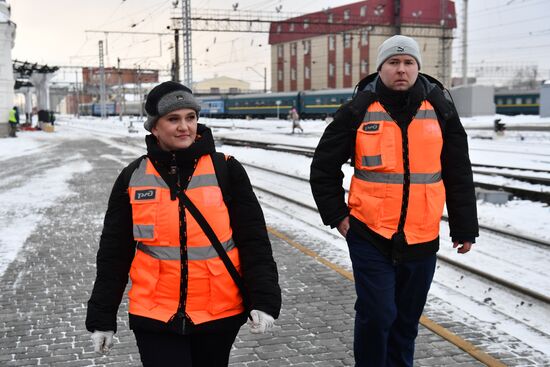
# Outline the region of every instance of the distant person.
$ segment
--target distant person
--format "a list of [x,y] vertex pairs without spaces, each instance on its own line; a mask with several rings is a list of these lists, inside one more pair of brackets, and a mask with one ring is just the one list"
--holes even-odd
[[[348,244],[357,292],[354,346],[356,366],[412,366],[419,321],[434,274],[439,243],[440,218],[446,201],[453,247],[461,254],[468,253],[478,234],[476,200],[466,134],[453,103],[445,97],[442,85],[435,79],[419,72],[422,63],[420,50],[416,40],[399,35],[386,39],[378,49],[377,72],[358,82],[357,94],[337,111],[333,122],[328,125],[317,147],[312,161],[310,181],[313,194],[324,223],[337,228]],[[354,168],[347,205],[343,188],[341,167],[351,157]]]
[[148,117],[143,127],[152,133],[146,137],[147,154],[130,163],[121,173],[115,183],[109,201],[97,255],[97,275],[87,310],[86,327],[91,332],[95,351],[106,354],[113,345],[113,336],[117,329],[117,313],[129,276],[133,282],[129,291],[129,325],[134,333],[143,366],[167,366],[218,367],[227,366],[231,348],[239,330],[250,316],[251,333],[263,333],[271,329],[281,307],[281,293],[278,283],[278,275],[262,211],[243,167],[235,158],[216,153],[212,131],[198,121],[200,106],[189,88],[171,81],[158,84],[147,96],[145,107]]
[[288,118],[288,119],[292,121],[292,134],[294,134],[295,130],[296,129],[300,130],[301,133],[303,133],[303,129],[301,126],[300,121],[300,117],[296,109],[297,108],[293,108],[289,111]]
[[19,122],[19,113],[18,109],[15,105],[9,112],[9,137],[17,137],[17,134],[16,134]]

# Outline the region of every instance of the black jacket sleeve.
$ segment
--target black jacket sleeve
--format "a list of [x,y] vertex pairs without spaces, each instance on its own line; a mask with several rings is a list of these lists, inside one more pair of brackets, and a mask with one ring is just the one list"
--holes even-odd
[[467,241],[475,242],[475,238],[479,235],[477,214],[476,199],[471,166],[468,151],[467,135],[461,123],[459,116],[453,106],[454,113],[452,117],[446,121],[444,131],[442,157],[441,155],[442,167],[442,176],[446,192],[446,201],[449,220],[450,232],[452,239],[460,242]]
[[91,333],[95,330],[106,331],[112,330],[116,332],[117,328],[116,318],[118,309],[121,302],[128,279],[129,270],[135,253],[135,244],[132,227],[132,211],[128,193],[128,187],[131,175],[140,162],[139,158],[123,170],[117,179],[112,189],[104,221],[104,225],[100,240],[97,256],[97,275],[87,309],[86,327]]
[[349,102],[336,111],[334,120],[327,126],[319,142],[314,154],[310,169],[310,181],[311,189],[321,217],[324,224],[329,225],[333,227],[337,226],[342,219],[349,215],[349,210],[345,200],[345,191],[342,185],[344,176],[341,167],[350,157],[355,132],[351,127],[355,116]]
[[279,316],[281,305],[281,292],[278,282],[278,276],[277,267],[273,257],[271,245],[268,235],[263,212],[255,195],[246,172],[241,164],[231,156],[228,160],[228,175],[231,199],[229,206],[230,219],[233,232],[233,238],[239,250],[241,269],[245,284],[249,294],[251,308],[263,311],[271,315],[275,318]]

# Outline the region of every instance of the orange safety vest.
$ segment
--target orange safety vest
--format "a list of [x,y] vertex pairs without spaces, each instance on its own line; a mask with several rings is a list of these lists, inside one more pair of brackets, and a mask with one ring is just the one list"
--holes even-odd
[[[135,257],[131,266],[130,275],[132,286],[129,292],[129,313],[167,322],[178,310],[180,295],[182,256],[185,250],[180,244],[180,230],[179,199],[171,200],[169,187],[156,170],[149,159],[145,158],[132,175],[128,189],[132,209],[134,238],[137,242]],[[236,315],[244,312],[243,301],[239,290],[216,251],[193,216],[185,208],[187,259],[188,272],[185,311],[192,321],[196,324]],[[208,154],[200,158],[194,171],[185,193],[203,215],[214,231],[236,268],[240,272],[239,253],[232,239],[232,233],[228,211],[218,184],[212,160]]]
[[441,152],[443,144],[442,132],[433,107],[428,101],[423,101],[419,109],[407,128],[408,148],[403,145],[401,129],[377,100],[370,105],[361,124],[357,129],[355,149],[355,171],[351,181],[348,204],[352,215],[367,225],[370,229],[384,237],[390,239],[397,230],[401,214],[404,180],[404,168],[403,157],[404,149],[408,149],[410,176],[409,198],[405,223],[403,227],[406,240],[409,245],[431,241],[437,238],[445,200],[445,191],[441,176]]

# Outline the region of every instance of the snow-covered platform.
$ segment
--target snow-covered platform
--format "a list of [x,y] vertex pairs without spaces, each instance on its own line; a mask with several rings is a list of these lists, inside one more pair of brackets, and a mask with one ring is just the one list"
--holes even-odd
[[[91,130],[87,133],[70,131],[61,126],[54,135],[41,132],[20,133],[21,140],[0,140],[0,144],[8,143],[11,151],[2,151],[0,178],[0,200],[5,204],[0,210],[3,226],[0,233],[0,366],[40,364],[58,366],[106,365],[111,366],[140,366],[139,357],[132,332],[128,330],[125,300],[119,311],[119,330],[115,347],[108,357],[98,357],[93,353],[89,334],[84,327],[86,304],[95,276],[95,256],[104,213],[111,187],[120,170],[129,162],[143,153],[143,149],[124,144],[126,138],[110,137]],[[274,255],[279,267],[281,287],[283,291],[283,310],[273,332],[265,335],[253,335],[243,326],[232,352],[231,366],[321,366],[353,366],[353,322],[355,294],[353,283],[332,268],[320,263],[279,237],[272,235]],[[497,338],[484,324],[478,329],[471,328],[471,322],[458,322],[447,311],[446,300],[431,297],[426,309],[427,316],[458,335],[470,335],[469,341],[508,365],[546,365],[549,359],[510,336],[501,335]],[[470,366],[483,365],[458,347],[422,326],[417,343],[416,366]],[[266,209],[266,218],[270,227],[306,247],[315,249],[309,234],[281,223],[271,210]],[[501,346],[502,341],[517,347],[512,350]]]

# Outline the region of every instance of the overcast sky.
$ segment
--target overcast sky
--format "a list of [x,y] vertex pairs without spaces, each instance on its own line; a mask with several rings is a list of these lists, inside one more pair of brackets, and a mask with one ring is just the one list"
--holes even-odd
[[[17,33],[12,56],[15,59],[52,65],[98,65],[98,40],[107,40],[108,47],[105,62],[106,66],[116,66],[117,58],[121,59],[121,67],[134,67],[138,65],[143,68],[168,69],[172,55],[173,37],[169,36],[109,34],[107,39],[103,33],[86,33],[85,30],[150,32],[163,33],[171,22],[169,17],[182,14],[173,12],[172,0],[50,0],[46,1],[30,0],[7,0],[12,8],[12,19],[17,25]],[[485,0],[481,1],[469,1],[468,10],[469,47],[468,54],[470,75],[482,73],[487,76],[500,77],[520,66],[537,65],[541,76],[550,79],[550,25],[548,21],[550,14],[550,0]],[[268,67],[268,86],[270,57],[266,34],[244,33],[193,32],[193,72],[195,81],[219,75],[224,75],[250,81],[253,88],[263,88],[263,68]],[[240,0],[238,10],[275,12],[275,7],[282,6],[282,12],[293,13],[305,13],[352,3],[352,0]],[[455,32],[453,47],[453,74],[460,76],[462,54],[461,47],[462,1],[455,1],[460,26]],[[191,0],[193,11],[203,11],[209,9],[231,10],[231,4],[238,1],[206,0]],[[61,74],[57,79],[70,78]]]

